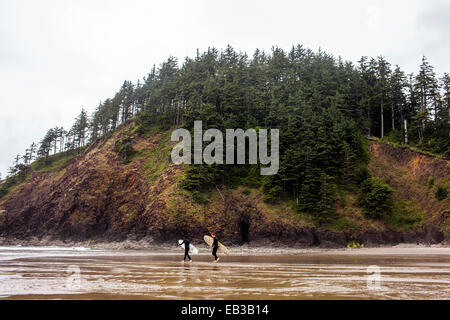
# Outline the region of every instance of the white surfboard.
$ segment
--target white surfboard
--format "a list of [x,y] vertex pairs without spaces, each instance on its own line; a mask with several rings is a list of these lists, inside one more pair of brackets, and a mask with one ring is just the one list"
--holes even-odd
[[[192,252],[194,254],[198,254],[198,250],[194,245],[190,244],[189,249],[190,247],[190,252]],[[183,244],[179,247],[183,248],[183,250],[185,249],[185,245]],[[178,243],[180,244],[185,240],[178,240]]]

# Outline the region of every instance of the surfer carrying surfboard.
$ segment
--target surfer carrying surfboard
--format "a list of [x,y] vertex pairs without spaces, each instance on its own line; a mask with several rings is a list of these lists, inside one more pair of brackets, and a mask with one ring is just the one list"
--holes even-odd
[[211,233],[211,236],[206,235],[204,236],[204,240],[208,246],[212,247],[212,254],[214,257],[215,258],[214,263],[218,262],[219,260],[218,256],[217,255],[217,250],[220,249],[222,253],[229,254],[230,252],[230,250],[228,248],[218,241],[215,235],[216,234]]
[[212,252],[213,257],[214,255],[215,261],[216,262],[218,262],[220,258],[217,256],[217,252],[219,245],[219,243],[215,235],[215,234],[212,233],[211,236],[213,238],[213,242],[212,247],[213,247]]
[[187,240],[183,240],[182,242],[177,245],[180,246],[184,244],[185,252],[183,261],[187,260],[185,259],[188,258],[190,263],[191,261],[192,263],[192,260],[189,254],[190,246],[190,242]]

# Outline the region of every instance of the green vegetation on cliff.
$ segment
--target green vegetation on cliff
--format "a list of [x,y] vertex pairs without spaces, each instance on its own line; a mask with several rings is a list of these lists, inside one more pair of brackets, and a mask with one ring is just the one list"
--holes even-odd
[[[425,57],[417,76],[407,79],[399,67],[392,70],[390,65],[382,56],[375,59],[362,58],[356,66],[321,51],[314,52],[299,45],[287,52],[273,47],[270,54],[257,50],[251,58],[228,47],[220,52],[213,48],[186,59],[181,65],[172,57],[150,72],[143,83],[126,81],[115,95],[101,103],[90,117],[83,109],[71,129],[55,128],[50,130],[38,146],[34,145],[28,149],[22,163],[17,159],[9,177],[0,187],[1,198],[25,182],[35,172],[57,172],[90,146],[100,153],[112,143],[109,161],[118,161],[123,171],[123,184],[130,180],[146,185],[131,194],[136,198],[160,188],[161,179],[171,174],[179,197],[153,206],[171,206],[169,218],[173,222],[184,221],[182,212],[173,207],[183,196],[192,200],[187,214],[199,223],[206,218],[198,213],[218,205],[211,199],[216,191],[224,203],[226,197],[239,198],[243,195],[261,204],[267,212],[288,212],[288,220],[334,229],[355,232],[367,225],[385,224],[401,228],[423,224],[425,213],[447,204],[448,184],[445,179],[434,173],[433,184],[428,183],[429,173],[417,188],[418,194],[432,194],[433,202],[428,209],[407,197],[400,197],[410,177],[399,171],[397,176],[405,180],[405,186],[394,185],[396,180],[377,170],[390,166],[370,159],[366,135],[374,135],[400,148],[406,141],[417,149],[446,158],[449,146],[449,79],[447,73],[439,82]],[[170,130],[181,126],[192,131],[194,120],[203,120],[203,130],[210,128],[225,129],[280,128],[280,168],[276,175],[263,177],[259,173],[259,165],[188,165],[175,175],[170,160]],[[120,220],[130,224],[150,207],[150,203],[133,203],[121,198],[127,190],[121,190],[109,201],[118,201],[116,210],[124,215]],[[100,157],[103,169],[110,164]],[[110,210],[111,204],[105,204],[104,210]],[[104,184],[97,190],[108,190]],[[393,167],[387,172],[393,172],[398,169]]]

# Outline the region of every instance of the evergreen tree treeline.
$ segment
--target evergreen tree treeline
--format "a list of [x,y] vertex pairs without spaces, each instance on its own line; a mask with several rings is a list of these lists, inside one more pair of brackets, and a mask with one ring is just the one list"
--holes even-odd
[[[322,51],[314,52],[298,44],[288,52],[274,46],[269,54],[257,49],[250,59],[246,53],[237,52],[230,46],[221,51],[212,48],[191,58],[187,57],[180,66],[176,58],[170,57],[158,67],[154,66],[146,77],[135,84],[126,80],[116,94],[100,103],[91,116],[83,109],[69,131],[59,128],[50,129],[38,145],[33,143],[22,158],[25,167],[37,157],[45,158],[52,154],[79,149],[106,135],[122,123],[137,115],[136,122],[141,133],[153,125],[160,125],[162,129],[177,126],[193,127],[194,120],[203,120],[204,128],[280,128],[280,169],[277,175],[260,179],[268,199],[288,194],[295,198],[299,206],[309,211],[331,212],[330,205],[337,196],[337,186],[360,183],[368,177],[367,169],[368,157],[363,136],[368,135],[387,139],[399,143],[406,143],[434,153],[449,155],[450,79],[448,72],[438,79],[430,63],[423,57],[419,73],[406,75],[398,66],[393,66],[383,57],[371,58],[363,57],[355,64],[332,56]],[[188,167],[183,184],[188,189],[197,189],[212,183],[232,182],[240,167],[236,166],[231,170],[224,170],[223,166],[200,167]],[[17,161],[9,173],[14,174],[19,170]]]

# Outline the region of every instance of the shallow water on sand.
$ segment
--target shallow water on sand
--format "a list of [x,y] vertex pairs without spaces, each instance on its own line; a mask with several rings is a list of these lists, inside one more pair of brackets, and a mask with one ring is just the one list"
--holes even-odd
[[205,251],[193,257],[193,264],[181,263],[183,252],[170,250],[155,252],[144,250],[96,250],[79,247],[73,248],[51,247],[0,247],[0,298],[7,299],[169,299],[450,299],[450,248],[397,248],[315,251],[306,250],[287,254],[240,253],[236,255],[222,256],[218,264],[211,263],[212,257]]

